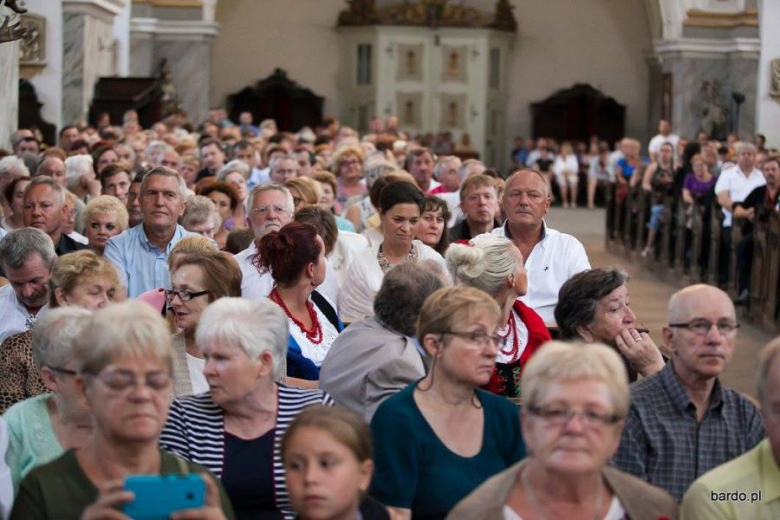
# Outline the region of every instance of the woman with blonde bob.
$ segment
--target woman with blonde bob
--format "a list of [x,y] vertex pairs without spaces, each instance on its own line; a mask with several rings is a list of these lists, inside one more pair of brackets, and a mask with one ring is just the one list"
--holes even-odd
[[107,242],[111,237],[118,235],[127,229],[129,224],[129,217],[126,207],[116,197],[108,195],[101,195],[89,201],[82,212],[82,220],[84,224],[84,232],[90,248],[102,255]]
[[117,510],[133,501],[133,494],[122,490],[126,476],[183,473],[198,473],[204,476],[207,491],[205,505],[196,513],[191,511],[186,518],[215,519],[233,518],[232,506],[220,486],[203,467],[185,461],[161,449],[157,444],[171,403],[173,350],[165,321],[148,306],[128,302],[104,308],[94,313],[73,346],[76,391],[92,417],[92,436],[78,449],[69,451],[53,461],[32,471],[22,481],[11,516],[13,520],[30,518],[45,519],[77,518],[92,519],[117,517]]
[[525,447],[521,434],[518,408],[506,399],[480,389],[491,380],[500,341],[496,333],[500,325],[501,311],[494,299],[484,292],[470,287],[448,287],[437,290],[425,302],[418,317],[417,338],[427,354],[429,372],[424,378],[388,398],[380,405],[371,422],[371,428],[377,448],[375,458],[376,471],[372,487],[372,496],[389,507],[398,518],[443,518],[455,504],[475,489],[479,484],[523,458]]
[[474,287],[492,296],[501,309],[501,326],[498,332],[501,342],[498,349],[496,368],[489,382],[483,389],[511,398],[519,398],[522,369],[542,345],[551,339],[549,332],[540,316],[517,298],[526,295],[528,284],[527,274],[521,252],[508,238],[493,235],[485,235],[471,240],[470,245],[452,244],[446,254],[447,266],[456,284]]
[[630,398],[625,367],[617,353],[605,345],[594,344],[551,342],[536,354],[526,366],[522,381],[522,421],[523,437],[528,447],[530,457],[491,478],[459,504],[447,518],[453,520],[540,518],[610,518],[654,519],[661,517],[676,518],[677,507],[673,498],[664,491],[608,465],[610,459],[619,446],[624,419],[628,411]]

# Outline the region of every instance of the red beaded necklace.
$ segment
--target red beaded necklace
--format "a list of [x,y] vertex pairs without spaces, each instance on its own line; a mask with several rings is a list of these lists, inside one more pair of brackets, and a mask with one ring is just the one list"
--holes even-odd
[[514,362],[519,350],[519,341],[516,329],[516,324],[514,312],[510,311],[508,322],[508,330],[505,336],[498,335],[504,340],[508,339],[509,335],[512,334],[512,345],[509,349],[499,348],[501,353],[510,357],[510,362]]
[[311,329],[307,330],[302,322],[294,317],[280,296],[276,287],[270,293],[269,298],[280,306],[284,312],[303,333],[312,344],[319,345],[323,340],[323,332],[317,316],[316,310],[311,302],[307,301],[306,306],[313,325]]

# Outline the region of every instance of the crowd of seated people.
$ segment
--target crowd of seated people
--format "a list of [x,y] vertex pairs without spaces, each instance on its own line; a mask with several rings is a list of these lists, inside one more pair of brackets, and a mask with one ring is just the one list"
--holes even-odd
[[[773,493],[780,470],[780,367],[777,342],[768,346],[758,365],[759,405],[720,383],[738,346],[739,323],[733,301],[717,286],[686,286],[670,299],[662,338],[652,339],[630,307],[628,274],[615,267],[592,267],[582,242],[548,226],[546,218],[559,199],[562,207],[577,206],[581,190],[592,208],[603,185],[613,182],[618,199],[639,188],[653,194],[646,256],[654,252],[663,197],[671,194],[689,203],[717,201],[742,226],[777,208],[780,168],[777,156],[734,138],[723,146],[702,134],[687,142],[662,121],[644,156],[640,141],[625,137],[614,150],[596,137],[588,143],[517,139],[511,171],[502,172],[476,159],[467,139],[457,146],[452,135],[410,136],[399,129],[397,118],[373,119],[365,136],[329,117],[320,127],[282,133],[270,119],[256,126],[247,112],[235,124],[218,108],[197,128],[178,113],[143,130],[133,110],[118,124],[64,126],[55,146],[44,146],[33,128],[15,132],[11,151],[0,156],[0,277],[0,519],[127,518],[121,511],[136,499],[123,485],[128,475],[202,474],[206,496],[198,508],[174,514],[177,519],[350,519],[733,518],[780,517],[780,502]],[[707,501],[711,493],[766,492],[752,504]],[[739,258],[752,254],[746,228]]]

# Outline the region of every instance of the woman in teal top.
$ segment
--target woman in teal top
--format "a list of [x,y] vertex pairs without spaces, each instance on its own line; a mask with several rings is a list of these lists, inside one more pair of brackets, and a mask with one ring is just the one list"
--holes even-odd
[[370,425],[376,446],[375,461],[376,470],[371,491],[372,496],[395,511],[402,519],[442,519],[458,502],[491,476],[507,468],[525,456],[525,446],[521,435],[519,411],[513,403],[502,397],[480,390],[490,379],[500,343],[497,334],[501,312],[494,299],[478,289],[467,287],[447,287],[437,291],[423,304],[418,323],[418,339],[428,355],[430,370],[425,378],[386,400],[378,409]]
[[92,433],[92,422],[89,412],[78,399],[76,391],[72,357],[73,342],[82,332],[92,313],[86,309],[73,306],[53,309],[44,314],[37,323],[33,335],[33,355],[46,387],[52,392],[29,398],[17,403],[7,410],[3,416],[8,426],[9,440],[6,461],[10,469],[14,490],[18,490],[22,478],[35,468],[61,456],[66,449],[81,446]]

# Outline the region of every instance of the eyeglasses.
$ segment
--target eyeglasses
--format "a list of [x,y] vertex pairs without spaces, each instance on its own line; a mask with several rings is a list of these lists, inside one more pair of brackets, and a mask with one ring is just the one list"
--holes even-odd
[[53,371],[61,373],[67,375],[73,376],[77,375],[77,372],[73,370],[57,367],[49,366],[47,367]]
[[259,206],[253,210],[253,214],[254,213],[261,216],[266,216],[270,210],[277,214],[287,214],[292,212],[289,209],[278,206]]
[[696,319],[686,323],[679,323],[669,324],[668,327],[679,328],[686,328],[699,336],[703,336],[709,333],[709,332],[714,324],[721,335],[726,335],[734,331],[741,326],[739,324],[729,320],[721,320],[716,323],[711,322],[705,319]]
[[495,345],[499,345],[503,339],[496,335],[491,335],[481,332],[470,332],[450,331],[446,331],[441,334],[446,334],[456,336],[464,339],[481,347],[486,347],[490,341]]
[[146,373],[140,378],[130,372],[118,371],[105,374],[93,376],[100,380],[111,390],[118,392],[122,392],[131,388],[137,388],[141,379],[144,385],[152,390],[157,391],[165,389],[171,384],[171,377],[169,373],[163,371]]
[[178,296],[182,302],[187,302],[193,299],[193,298],[209,294],[209,291],[189,292],[191,291],[180,291],[169,289],[171,290],[165,290],[165,295],[166,299],[169,303],[172,302],[175,297]]
[[558,407],[544,407],[530,406],[528,409],[529,413],[539,417],[552,426],[562,427],[568,424],[574,416],[578,416],[584,428],[595,429],[614,424],[620,420],[620,417],[614,414],[604,414],[588,410],[576,411],[568,408]]

